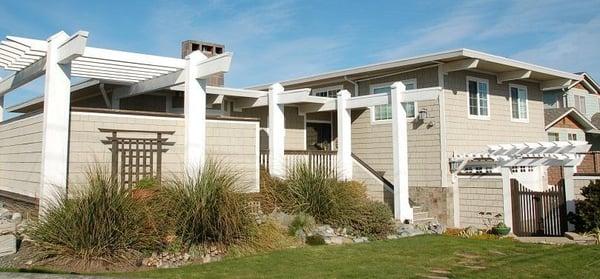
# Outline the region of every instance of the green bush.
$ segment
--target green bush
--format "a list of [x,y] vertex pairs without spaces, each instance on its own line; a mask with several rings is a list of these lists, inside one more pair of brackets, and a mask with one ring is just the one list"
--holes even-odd
[[596,180],[591,182],[588,186],[582,188],[582,195],[586,198],[583,200],[578,200],[575,202],[576,208],[576,213],[569,213],[569,221],[574,224],[578,232],[588,232],[600,227],[600,180]]
[[145,177],[139,180],[135,185],[135,189],[154,189],[159,186],[160,182],[156,178],[149,176],[151,177]]
[[89,261],[98,260],[111,262],[115,259],[127,259],[141,251],[153,249],[160,245],[160,233],[149,227],[149,217],[142,204],[132,198],[130,191],[121,186],[103,169],[96,167],[89,170],[87,174],[87,183],[69,191],[69,198],[65,195],[58,195],[45,211],[42,218],[28,228],[28,234],[39,246],[44,257],[57,259],[62,258]]
[[366,201],[357,211],[356,216],[353,216],[351,225],[352,229],[359,232],[363,235],[376,238],[383,238],[392,233],[394,229],[393,216],[392,212],[386,204],[380,202],[370,201]]
[[321,245],[325,245],[326,243],[322,235],[312,235],[311,236],[307,236],[306,240],[306,244],[309,245],[314,246]]
[[380,237],[392,231],[393,227],[391,211],[383,204],[371,202],[366,195],[366,189],[363,184],[355,181],[338,181],[333,173],[325,169],[314,168],[304,163],[298,163],[288,171],[286,180],[276,179],[264,174],[261,186],[261,194],[270,208],[279,207],[283,211],[289,214],[307,214],[314,217],[317,222],[331,225],[335,227],[351,227],[356,234]]
[[182,177],[178,177],[166,182],[160,193],[168,218],[164,223],[169,223],[176,236],[182,240],[184,244],[188,245],[212,242],[228,244],[246,236],[254,223],[250,212],[248,196],[241,192],[241,188],[237,187],[238,178],[233,171],[224,167],[218,162],[208,160],[203,169],[194,174],[187,174]]
[[288,228],[288,233],[293,236],[295,236],[297,231],[302,230],[306,235],[316,227],[316,223],[314,218],[313,217],[309,215],[304,213],[299,213],[301,214],[296,215],[290,224]]

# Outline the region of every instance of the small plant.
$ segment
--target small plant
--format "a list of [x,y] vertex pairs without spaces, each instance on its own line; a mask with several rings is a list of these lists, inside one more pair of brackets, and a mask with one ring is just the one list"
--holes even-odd
[[482,222],[487,229],[490,230],[497,226],[498,224],[502,222],[502,214],[500,213],[495,214],[495,215],[491,212],[479,212],[478,214],[482,217]]
[[312,235],[311,236],[307,236],[306,240],[306,244],[308,245],[315,246],[321,245],[325,245],[326,243],[322,235]]
[[249,198],[237,185],[237,177],[233,171],[226,168],[216,161],[209,160],[205,163],[204,168],[195,173],[188,173],[181,177],[176,177],[166,182],[160,193],[160,200],[164,202],[164,210],[169,214],[165,222],[170,221],[175,234],[187,246],[194,244],[214,242],[228,244],[247,236],[254,223],[252,217],[249,206]]
[[595,238],[596,242],[596,244],[600,244],[600,228],[595,228],[591,231],[583,234],[585,236],[587,236]]
[[308,235],[316,226],[316,224],[315,219],[311,216],[305,213],[301,213],[297,215],[296,215],[290,224],[288,228],[288,234],[295,237],[298,231],[303,231],[304,235]]
[[459,236],[463,238],[472,238],[483,235],[484,233],[483,231],[476,229],[472,227],[468,227],[470,228],[465,229],[459,233]]
[[582,194],[586,199],[575,201],[576,213],[569,213],[568,218],[575,226],[577,232],[588,232],[600,227],[600,180],[594,180],[587,186],[582,188]]
[[504,222],[500,222],[492,228],[492,232],[497,235],[502,236],[508,235],[508,233],[510,233],[511,228],[507,226],[506,225]]
[[302,245],[302,244],[296,237],[290,236],[283,230],[277,222],[272,219],[267,219],[263,224],[258,225],[251,230],[247,237],[241,240],[240,242],[232,244],[228,249],[228,255],[233,257],[253,254],[268,251],[287,248]]

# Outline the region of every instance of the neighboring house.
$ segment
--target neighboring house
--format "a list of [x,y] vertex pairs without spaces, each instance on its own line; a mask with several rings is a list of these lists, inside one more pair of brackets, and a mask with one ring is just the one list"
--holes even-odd
[[548,108],[544,110],[545,116],[545,129],[546,129],[549,141],[578,141],[585,140],[587,134],[599,134],[600,132],[594,124],[584,115],[575,108],[570,108],[567,107],[563,108]]
[[[355,179],[366,183],[369,197],[392,205],[397,218],[418,221],[432,217],[449,226],[483,226],[481,212],[500,213],[508,225],[540,221],[525,218],[529,213],[512,199],[528,190],[559,195],[564,186],[562,202],[556,206],[561,227],[552,232],[542,230],[542,234],[555,235],[565,231],[566,218],[561,214],[575,209],[571,206],[574,194],[573,175],[582,158],[578,153],[587,151],[588,145],[583,141],[549,142],[544,108],[545,96],[557,90],[566,90],[582,81],[583,76],[467,49],[461,49],[347,69],[272,84],[240,89],[222,87],[222,73],[230,67],[220,62],[230,58],[220,45],[208,44],[206,48],[198,44],[194,49],[214,53],[213,59],[201,60],[195,51],[186,60],[98,50],[83,52],[71,60],[75,73],[90,80],[71,87],[70,119],[61,118],[60,125],[50,125],[45,116],[69,110],[68,103],[46,106],[53,91],[46,88],[47,95],[6,109],[25,114],[18,119],[0,123],[0,140],[11,137],[23,129],[35,129],[24,134],[35,135],[35,143],[44,146],[48,129],[68,135],[69,157],[57,164],[68,164],[68,180],[75,180],[72,173],[80,173],[84,165],[98,158],[131,184],[147,172],[125,168],[119,156],[134,157],[154,175],[155,171],[131,149],[138,150],[147,142],[135,142],[140,132],[150,133],[144,140],[160,143],[165,135],[173,147],[155,154],[163,157],[165,168],[174,171],[194,163],[202,163],[206,155],[222,156],[245,173],[245,180],[256,188],[259,164],[275,175],[284,175],[283,167],[299,159],[310,158],[311,162],[329,166],[343,179]],[[0,157],[0,189],[35,198],[43,195],[45,171],[48,150],[40,149],[24,164],[16,154],[27,149],[14,147],[16,140],[0,151],[13,157]],[[580,124],[580,129],[595,130],[595,126],[579,119],[582,114],[574,110],[562,118]],[[565,167],[557,183],[551,182],[552,167]],[[36,63],[30,61],[4,66],[21,70]],[[42,43],[36,40],[17,40],[29,47]],[[24,178],[9,178],[13,174],[27,173]],[[28,171],[2,166],[16,164]],[[558,130],[560,120],[549,127]],[[219,81],[206,86],[203,80]],[[94,70],[88,61],[99,63]],[[132,135],[122,140],[123,133]],[[42,180],[35,179],[41,171]],[[108,74],[100,69],[112,69]]]

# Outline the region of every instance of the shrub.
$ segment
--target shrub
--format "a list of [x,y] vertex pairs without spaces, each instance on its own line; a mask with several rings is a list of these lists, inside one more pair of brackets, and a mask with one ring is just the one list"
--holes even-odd
[[381,239],[392,233],[394,229],[393,215],[388,206],[381,202],[367,201],[360,208],[352,219],[351,228],[359,232],[363,235]]
[[247,235],[253,223],[249,207],[249,199],[236,184],[238,179],[234,172],[224,167],[219,162],[208,160],[203,169],[193,174],[186,174],[182,177],[176,178],[166,182],[161,194],[168,217],[175,234],[186,245],[198,244],[208,242],[214,242],[229,244]]
[[238,256],[249,255],[262,252],[287,248],[303,244],[297,238],[287,235],[277,222],[272,219],[268,219],[263,223],[256,226],[252,229],[247,237],[241,241],[230,246],[228,250],[228,255],[233,256]]
[[159,186],[160,182],[154,177],[150,177],[145,177],[138,181],[135,185],[135,189],[154,189]]
[[316,224],[315,219],[311,216],[307,214],[303,213],[299,213],[301,214],[296,215],[292,221],[288,228],[288,231],[289,235],[295,236],[297,231],[301,230],[306,234],[307,234],[315,228]]
[[306,244],[313,246],[321,245],[325,245],[326,243],[322,235],[311,235],[311,236],[307,236],[306,240]]
[[300,162],[288,170],[287,179],[283,181],[266,176],[263,191],[270,202],[274,203],[285,212],[292,214],[296,214],[305,213],[314,217],[317,222],[330,224],[336,226],[346,226],[350,224],[350,219],[354,216],[357,209],[366,198],[365,189],[362,184],[355,182],[342,182],[337,180],[333,173],[324,168],[312,168],[306,163]]
[[42,217],[28,229],[28,234],[41,248],[43,257],[59,259],[91,261],[98,260],[111,262],[115,259],[128,259],[139,252],[157,247],[160,243],[160,234],[148,226],[149,220],[143,205],[132,198],[130,191],[124,188],[103,169],[97,167],[88,169],[86,184],[70,191],[68,199],[66,195],[58,195],[44,212]]
[[578,232],[586,232],[594,230],[596,228],[600,228],[600,180],[595,180],[587,186],[582,188],[582,195],[586,198],[583,200],[579,200],[575,201],[576,209],[576,213],[569,213],[569,221],[574,224]]

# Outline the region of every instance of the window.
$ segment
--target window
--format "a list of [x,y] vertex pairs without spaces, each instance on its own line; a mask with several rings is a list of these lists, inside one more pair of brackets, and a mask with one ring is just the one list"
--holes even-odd
[[585,96],[574,95],[574,106],[577,110],[583,114],[587,113],[586,112],[586,103]]
[[339,91],[342,90],[342,86],[340,85],[341,86],[336,86],[321,88],[314,89],[312,90],[312,94],[315,96],[325,97],[336,98]]
[[469,114],[470,118],[481,119],[489,119],[489,81],[482,79],[470,77],[467,78],[468,98]]
[[559,138],[559,134],[554,132],[549,132],[548,135],[548,140],[551,141],[557,141],[561,140]]
[[511,115],[511,119],[517,121],[527,121],[528,117],[527,93],[527,87],[519,85],[509,85],[510,93]]
[[568,140],[571,141],[576,141],[577,139],[577,134],[572,133],[568,133]]
[[[388,105],[378,105],[373,108],[372,119],[375,121],[381,121],[388,120],[392,119],[392,114],[391,105],[387,104]],[[380,84],[371,86],[371,94],[391,93],[391,84]],[[416,114],[416,107],[414,102],[401,103],[406,112],[407,118],[414,118]],[[412,79],[401,81],[405,84],[406,90],[411,90],[416,89],[416,79]]]

